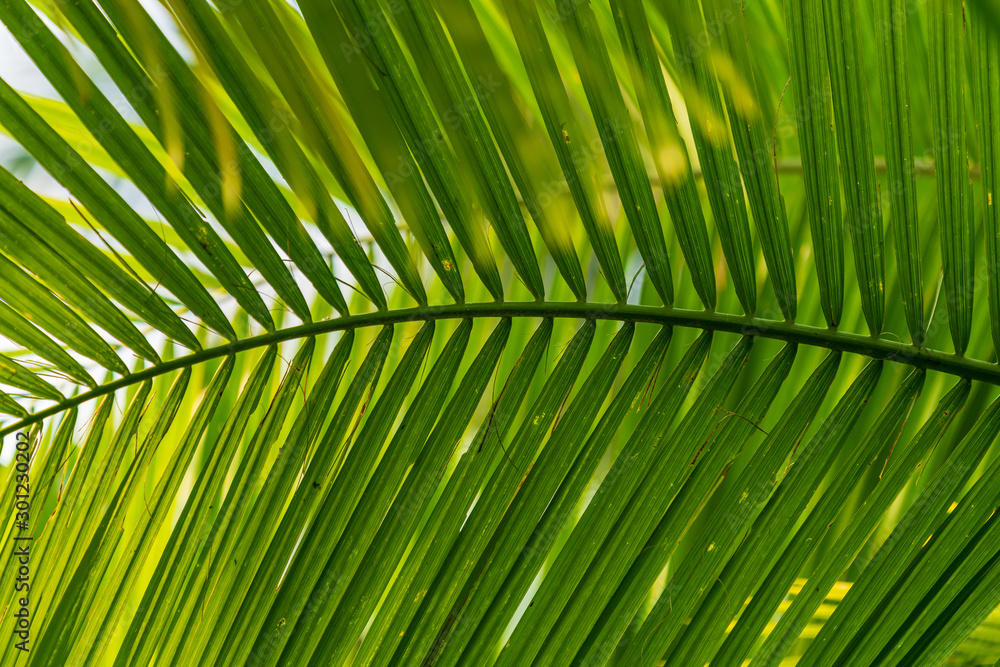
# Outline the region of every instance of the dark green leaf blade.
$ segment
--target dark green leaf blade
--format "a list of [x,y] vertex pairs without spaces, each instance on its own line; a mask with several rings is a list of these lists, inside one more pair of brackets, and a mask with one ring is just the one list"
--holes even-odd
[[851,652],[857,649],[864,638],[876,625],[884,598],[891,596],[900,571],[900,563],[909,563],[920,551],[945,518],[956,494],[964,487],[1000,431],[1000,401],[994,401],[981,415],[938,473],[903,516],[883,545],[874,555],[817,636],[817,648],[812,652],[818,666],[830,665],[849,658]]
[[844,293],[843,225],[841,214],[836,145],[831,133],[825,40],[821,2],[805,0],[784,2],[795,116],[802,159],[803,178],[822,308],[828,326],[835,328],[841,323]]
[[333,663],[344,660],[355,647],[356,641],[395,573],[380,563],[396,563],[408,546],[402,536],[412,536],[440,481],[448,457],[453,455],[458,435],[468,424],[494,370],[510,333],[510,320],[505,319],[497,326],[470,367],[445,410],[451,419],[440,420],[421,451],[370,545],[358,570],[375,576],[355,576],[343,593],[339,607],[333,617],[350,619],[349,623],[337,622],[329,625],[319,647],[321,654],[328,654]]
[[510,510],[510,504],[525,481],[529,463],[538,465],[538,449],[549,432],[580,372],[581,368],[593,341],[596,325],[595,320],[586,320],[563,350],[558,362],[548,376],[534,403],[526,413],[514,437],[505,446],[511,465],[500,465],[494,472],[467,520],[467,525],[449,552],[396,653],[396,664],[410,664],[417,661],[436,660],[451,623],[451,609],[457,599],[456,591],[464,588],[473,575],[481,571],[477,567],[502,519]]
[[983,212],[983,223],[986,240],[986,263],[988,274],[988,301],[994,350],[1000,353],[1000,198],[1000,111],[1000,34],[986,24],[987,20],[980,9],[967,16],[970,36],[970,51],[972,55],[972,86],[976,108],[976,119],[979,132],[981,159],[980,171],[982,186]]
[[587,97],[622,204],[650,280],[664,305],[670,307],[674,298],[672,274],[663,234],[651,188],[628,113],[594,12],[588,3],[572,2],[562,23],[572,50]]
[[[394,333],[392,327],[383,327],[354,375],[317,447],[317,452],[308,465],[303,478],[311,479],[313,483],[299,485],[294,494],[291,510],[285,514],[256,577],[264,581],[277,570],[282,574],[297,546],[301,531],[312,513],[325,500],[318,490],[328,486],[335,475],[349,442],[343,441],[367,390],[373,393],[388,353]],[[269,587],[256,598],[243,600],[241,613],[252,614],[256,622],[232,627],[229,635],[234,641],[228,644],[218,660],[224,662],[233,659],[234,654],[248,653],[264,664],[273,664],[279,657],[289,634],[276,632],[281,618],[295,619],[310,602],[303,593],[313,583],[309,580],[301,591],[290,585],[275,591]],[[241,634],[243,641],[235,641]]]
[[[882,516],[903,489],[914,470],[919,468],[921,459],[938,443],[967,399],[971,383],[961,380],[939,403],[906,448],[897,453],[893,447],[884,463],[878,484],[852,518],[851,524],[809,578],[807,583],[783,615],[781,627],[786,637],[797,636],[809,621],[839,577],[855,558],[876,527]],[[818,643],[810,649],[818,649],[822,644]]]
[[[438,8],[438,15],[448,29],[448,33],[471,81],[476,81],[473,90],[513,180],[531,217],[534,221],[545,245],[574,296],[581,301],[586,301],[587,289],[572,235],[573,226],[561,218],[559,209],[552,210],[553,192],[558,182],[551,153],[540,148],[538,138],[518,106],[524,102],[518,98],[507,74],[499,65],[468,0],[446,1],[442,8],[440,0],[431,0]],[[428,0],[422,0],[414,5],[419,12],[429,14],[434,12]]]
[[375,160],[409,228],[417,238],[425,256],[456,302],[464,302],[464,289],[455,257],[441,222],[440,216],[424,185],[421,174],[390,111],[379,96],[377,88],[366,70],[351,64],[353,53],[336,45],[350,43],[350,38],[343,23],[330,4],[321,2],[307,2],[302,5],[304,18],[316,38],[316,44]]
[[510,568],[515,565],[517,556],[522,553],[537,523],[586,440],[586,435],[610,391],[631,344],[635,326],[628,322],[617,333],[571,403],[560,409],[549,439],[523,480],[507,512],[498,525],[476,568],[482,575],[466,583],[466,588],[455,600],[448,615],[456,621],[441,629],[431,653],[440,667],[450,667],[467,662],[461,653],[490,606],[494,595],[503,583]]
[[756,310],[757,299],[752,246],[743,187],[737,163],[733,158],[729,132],[725,119],[716,76],[698,39],[708,34],[697,27],[702,24],[700,14],[692,3],[671,6],[665,13],[673,44],[674,58],[679,64],[679,76],[689,115],[698,119],[692,125],[692,131],[713,216],[733,283],[745,314],[752,315]]
[[[798,347],[789,343],[784,346],[742,396],[733,415],[718,416],[722,403],[703,424],[700,435],[697,430],[688,433],[696,437],[682,437],[678,442],[698,445],[688,467],[683,465],[686,446],[677,447],[682,451],[674,465],[665,466],[668,472],[647,482],[670,490],[663,494],[669,497],[676,486],[677,492],[666,511],[651,533],[645,530],[639,534],[650,535],[622,579],[615,575],[624,568],[606,568],[603,575],[621,583],[601,586],[598,599],[610,599],[603,612],[591,607],[578,617],[578,627],[590,631],[586,642],[573,638],[562,644],[567,650],[586,656],[587,647],[597,657],[622,634],[641,605],[649,588],[669,560],[692,518],[698,515],[716,485],[742,450],[769,409],[791,370]],[[678,615],[671,616],[669,627],[663,627],[658,644],[644,655],[659,655],[682,624],[676,622]],[[704,588],[690,586],[678,600],[680,608],[687,608]],[[721,544],[713,542],[705,546],[706,551],[721,550]],[[641,641],[632,643],[627,653],[634,656]],[[668,607],[673,597],[671,588],[664,602]],[[648,627],[656,627],[658,617]],[[704,441],[697,436],[706,435]]]
[[[716,581],[711,585],[691,623],[667,654],[667,659],[692,664],[703,664],[709,661],[723,640],[732,616],[732,600],[745,600],[760,581],[759,573],[770,568],[779,555],[773,545],[772,534],[786,535],[802,508],[808,503],[827,468],[829,459],[850,432],[876,385],[882,368],[881,362],[870,363],[852,384],[813,438],[791,462],[780,480],[768,480],[750,489],[743,488],[747,495],[726,519],[727,523],[740,525],[745,532],[735,552],[730,555]],[[778,497],[785,498],[780,503],[771,500]],[[676,583],[682,589],[684,584],[682,579]]]
[[955,351],[959,355],[964,354],[971,335],[972,311],[975,286],[975,251],[974,216],[966,150],[964,36],[964,15],[961,3],[954,0],[930,0],[927,5],[928,19],[928,54],[934,138],[935,179],[937,186],[941,249],[948,320]]
[[823,0],[827,51],[837,131],[837,144],[843,172],[847,207],[847,224],[853,248],[863,310],[870,334],[876,338],[881,334],[884,323],[884,270],[882,214],[876,182],[868,104],[863,45],[861,41],[860,10],[857,3]]
[[882,100],[882,122],[886,147],[887,187],[890,206],[890,223],[892,227],[904,313],[912,342],[918,346],[922,344],[925,329],[921,256],[914,165],[906,30],[908,8],[903,0],[875,0],[875,29],[879,71],[879,81]]
[[[754,523],[748,538],[727,565],[720,578],[729,581],[737,600],[752,595],[762,583],[759,573],[762,567],[771,571],[782,554],[770,543],[771,529],[783,537],[782,546],[790,539],[801,514],[806,508],[833,462],[839,449],[844,446],[878,384],[883,368],[883,361],[873,361],[866,366],[796,460]],[[673,655],[696,653],[714,660],[734,659],[732,655],[743,655],[757,636],[749,637],[750,633],[740,641],[725,636],[726,625],[714,628],[712,641],[705,641],[706,634],[687,634]],[[726,585],[713,585],[710,597],[703,604],[712,604],[719,614],[722,607],[726,608],[728,626],[729,595]],[[762,563],[757,562],[761,553],[765,556]]]
[[438,113],[445,121],[445,128],[460,159],[472,173],[479,194],[479,198],[503,247],[529,292],[537,299],[543,298],[545,291],[539,267],[523,216],[506,169],[477,102],[477,95],[468,83],[447,37],[432,11],[420,5],[405,2],[396,17],[399,29],[423,79],[424,84]]
[[[681,628],[682,621],[693,615],[694,607],[710,589],[731,556],[741,544],[745,530],[758,514],[780,474],[781,468],[820,407],[839,367],[840,353],[831,353],[813,373],[781,417],[777,425],[757,449],[753,459],[747,463],[738,482],[728,488],[725,496],[718,499],[715,511],[678,567],[672,568],[667,595],[662,595],[631,642],[631,646],[643,645],[643,654],[662,655]],[[620,613],[616,625],[610,609],[606,608],[583,648],[582,657],[594,656],[602,647],[618,641],[634,613]],[[616,591],[614,610],[630,611],[625,598]],[[736,413],[751,420],[756,416],[741,407]],[[740,441],[751,433],[743,427]]]
[[784,632],[792,620],[782,623],[765,639],[762,648],[751,654],[750,649],[766,623],[771,617],[808,557],[819,543],[819,539],[850,497],[859,470],[865,470],[881,451],[888,451],[891,445],[897,440],[924,382],[925,374],[922,370],[915,370],[907,376],[893,395],[875,423],[855,446],[842,468],[836,472],[833,481],[800,527],[771,570],[723,645],[720,654],[733,655],[734,648],[741,659],[754,655],[751,663],[754,667],[778,665],[798,632]]
[[357,664],[392,664],[392,659],[419,607],[424,592],[428,590],[454,542],[472,503],[479,494],[491,471],[497,466],[509,466],[504,440],[518,413],[532,378],[537,371],[552,335],[552,319],[544,319],[532,335],[491,407],[488,420],[484,421],[457,465],[439,499],[433,515],[411,551],[411,555],[393,584],[392,607],[377,615],[363,642],[356,658]]
[[703,213],[686,146],[677,129],[677,123],[641,0],[613,0],[611,4],[620,39],[625,47],[640,109],[666,203],[695,288],[706,309],[713,310],[716,305],[716,286],[710,246]]
[[[326,607],[322,612],[307,609],[294,629],[291,651],[329,656],[324,640],[326,634],[337,630],[336,608],[344,599],[347,581],[356,577],[365,580],[369,573],[358,568],[393,499],[404,474],[435,425],[465,352],[472,326],[472,320],[463,320],[446,344],[417,391],[400,427],[391,438],[384,456],[375,469],[336,545],[317,577],[310,597],[324,596]],[[323,521],[326,515],[321,511],[316,520]],[[307,538],[303,544],[303,550],[311,546]],[[357,640],[352,637],[347,645],[352,646]]]
[[[716,53],[717,68],[731,67],[736,71],[730,76],[740,79],[739,84],[722,85],[740,169],[778,305],[785,319],[794,322],[797,305],[796,285],[790,237],[783,198],[779,192],[777,173],[773,168],[756,79],[749,51],[747,26],[743,8],[731,7],[734,3],[723,0],[705,1],[706,19],[714,25],[718,22],[722,24],[720,44],[732,62],[726,62],[722,53]],[[747,89],[740,95],[735,94],[738,89]]]
[[486,655],[493,650],[558,537],[559,533],[575,516],[575,504],[600,463],[611,440],[627,414],[634,406],[636,396],[641,400],[638,410],[642,409],[643,393],[662,358],[672,336],[671,328],[663,328],[657,334],[616,394],[556,491],[523,548],[510,565],[510,570],[493,599],[483,618],[474,629],[474,634],[462,655],[462,660],[475,664],[486,659]]
[[[504,5],[514,41],[523,62],[551,144],[555,151],[563,174],[606,280],[616,300],[623,303],[627,297],[625,279],[618,247],[600,191],[601,186],[585,143],[579,140],[583,135],[555,63],[551,49],[533,5],[519,0],[505,0]],[[573,137],[579,137],[574,144]]]
[[[387,25],[387,19],[375,4],[346,2],[336,6],[352,38],[350,42],[340,45],[352,67],[365,67],[357,58],[368,60],[374,66],[369,75],[375,78],[387,106],[391,109],[417,164],[421,167],[444,215],[493,299],[502,300],[504,291],[482,221],[482,211],[475,205],[475,196],[466,190],[467,179],[433,114],[425,94],[393,33],[385,30],[369,30],[368,25]],[[302,0],[320,10],[332,4],[332,0]]]
[[695,382],[711,344],[711,335],[707,333],[698,338],[669,376],[641,419],[563,549],[562,554],[553,564],[535,598],[498,659],[498,665],[525,664],[532,660],[543,647],[547,635],[562,611],[571,601],[574,586],[584,578],[587,566],[596,555],[599,545],[610,532],[643,479],[655,453],[655,444],[677,416],[677,411]]

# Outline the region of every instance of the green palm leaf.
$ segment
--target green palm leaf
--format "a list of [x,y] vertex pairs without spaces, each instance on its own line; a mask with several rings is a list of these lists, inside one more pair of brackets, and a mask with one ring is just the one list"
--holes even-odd
[[11,85],[13,70],[0,64],[0,128],[16,157],[0,153],[0,428],[5,502],[0,663],[12,665],[918,665],[994,665],[1000,650],[1000,406],[997,173],[999,23],[991,3],[801,0],[558,1],[500,0],[160,0],[2,1],[0,21],[57,96],[44,98]]

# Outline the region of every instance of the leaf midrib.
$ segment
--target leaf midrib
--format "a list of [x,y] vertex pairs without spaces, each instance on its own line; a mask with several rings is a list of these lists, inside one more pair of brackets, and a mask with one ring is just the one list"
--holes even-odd
[[1000,366],[983,361],[868,336],[799,324],[713,312],[637,305],[579,302],[487,302],[443,305],[381,311],[328,319],[286,328],[203,350],[156,365],[117,379],[51,406],[0,430],[0,438],[78,405],[139,382],[214,359],[290,340],[363,327],[432,320],[495,317],[514,317],[591,319],[679,326],[756,336],[868,356],[1000,385]]

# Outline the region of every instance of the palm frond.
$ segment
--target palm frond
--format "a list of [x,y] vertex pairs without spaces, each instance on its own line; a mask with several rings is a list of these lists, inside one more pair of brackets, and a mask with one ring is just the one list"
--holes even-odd
[[3,665],[941,665],[992,664],[1000,652],[1000,405],[998,251],[998,28],[990,3],[871,1],[532,2],[527,0],[222,0],[3,1],[0,20],[61,99],[38,97],[12,87],[0,65],[0,127],[39,167],[0,165],[0,435],[6,436],[3,535]]

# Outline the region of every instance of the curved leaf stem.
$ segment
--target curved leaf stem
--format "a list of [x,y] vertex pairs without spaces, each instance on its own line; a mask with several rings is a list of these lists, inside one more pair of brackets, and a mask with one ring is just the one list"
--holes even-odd
[[1000,366],[987,362],[863,335],[804,325],[721,313],[661,307],[573,302],[491,302],[441,305],[383,311],[339,317],[286,328],[203,350],[153,366],[115,380],[46,408],[0,430],[0,438],[78,405],[151,378],[213,359],[294,339],[371,326],[379,326],[408,322],[477,317],[515,317],[592,319],[680,326],[769,338],[868,356],[1000,385]]

